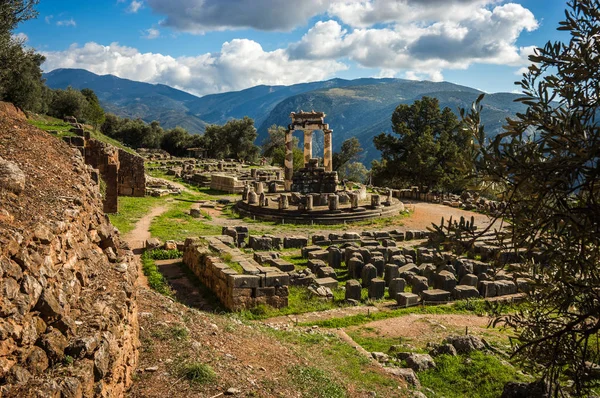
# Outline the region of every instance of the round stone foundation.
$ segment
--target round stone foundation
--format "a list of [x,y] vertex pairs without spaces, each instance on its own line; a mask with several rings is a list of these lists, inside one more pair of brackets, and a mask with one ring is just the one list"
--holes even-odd
[[236,207],[241,215],[261,220],[295,224],[340,224],[356,222],[385,217],[392,217],[397,215],[404,210],[404,204],[397,199],[393,198],[390,203],[383,203],[377,206],[365,203],[360,203],[358,208],[351,208],[351,204],[340,204],[338,210],[330,210],[328,205],[316,205],[312,206],[312,210],[303,209],[302,206],[289,204],[288,209],[280,209],[277,200],[280,194],[265,195],[268,200],[268,206],[260,206],[257,204],[249,204],[247,201],[241,200],[237,202]]

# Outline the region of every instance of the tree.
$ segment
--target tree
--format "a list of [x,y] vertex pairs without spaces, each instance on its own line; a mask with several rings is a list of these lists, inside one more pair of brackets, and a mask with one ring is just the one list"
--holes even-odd
[[364,184],[367,179],[369,171],[361,162],[346,162],[338,171],[339,177],[343,180],[347,180]]
[[261,149],[253,143],[257,137],[257,133],[255,128],[253,119],[246,116],[242,119],[235,119],[228,121],[224,126],[212,125],[207,126],[204,136],[203,141],[210,156],[214,158],[231,158],[249,161],[255,161]]
[[10,101],[20,108],[37,112],[45,111],[48,90],[46,89],[42,79],[42,73],[40,67],[45,58],[32,50],[24,48],[24,41],[12,36],[12,31],[23,21],[33,18],[38,14],[35,10],[38,0],[3,0],[0,4],[0,100]]
[[343,166],[347,163],[351,161],[356,161],[363,150],[358,139],[355,136],[344,141],[341,146],[340,152],[333,153],[332,158],[332,166],[333,170],[338,171]]
[[84,110],[84,116],[88,123],[91,123],[95,131],[98,126],[102,125],[105,120],[105,113],[94,91],[88,88],[85,88],[80,91],[84,96],[86,98],[87,104],[86,108]]
[[571,35],[569,43],[549,42],[528,58],[534,63],[519,82],[524,96],[518,100],[529,106],[527,111],[508,121],[504,132],[488,144],[481,140],[479,118],[481,107],[478,102],[465,116],[466,125],[481,149],[478,167],[485,172],[485,181],[503,186],[506,210],[501,216],[510,220],[511,243],[524,249],[525,269],[533,282],[525,309],[501,319],[515,331],[514,354],[533,372],[537,372],[550,387],[550,395],[561,396],[569,380],[574,381],[571,393],[576,396],[588,396],[589,388],[599,383],[591,367],[600,362],[599,338],[600,316],[600,126],[597,120],[600,110],[599,98],[600,44],[600,0],[570,0],[565,20],[558,27]]
[[382,133],[374,138],[375,147],[382,152],[382,161],[373,163],[374,180],[378,184],[399,187],[417,184],[421,189],[439,189],[459,191],[467,184],[466,178],[457,166],[465,157],[464,149],[468,147],[470,140],[468,133],[461,129],[458,119],[449,108],[440,109],[438,100],[434,98],[424,97],[411,105],[399,104],[392,116],[392,129],[397,136]]
[[54,90],[52,94],[48,112],[50,115],[61,119],[67,116],[73,116],[79,120],[85,120],[85,114],[88,103],[86,97],[79,91],[70,87],[65,90]]
[[263,141],[262,148],[262,152],[263,156],[268,157],[272,157],[274,152],[278,149],[285,148],[285,136],[287,129],[282,126],[278,126],[274,124],[268,130],[268,137]]

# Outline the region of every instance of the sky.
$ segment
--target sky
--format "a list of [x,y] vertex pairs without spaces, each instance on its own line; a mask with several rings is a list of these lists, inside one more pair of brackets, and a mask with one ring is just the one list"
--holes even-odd
[[111,74],[124,78],[151,83],[162,83],[200,96],[243,89],[258,85],[284,85],[335,78],[392,77],[415,80],[446,81],[479,89],[486,92],[514,92],[519,88],[514,85],[529,64],[528,55],[549,41],[568,40],[564,33],[556,30],[568,0],[146,0],[42,0],[38,6],[39,18],[22,23],[15,32],[31,47],[45,55],[46,61],[42,67],[46,72],[59,68],[82,68],[98,74]]

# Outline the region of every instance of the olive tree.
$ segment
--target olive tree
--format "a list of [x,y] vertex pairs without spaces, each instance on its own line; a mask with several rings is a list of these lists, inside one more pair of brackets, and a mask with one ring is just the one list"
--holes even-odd
[[529,106],[525,112],[508,121],[504,131],[490,143],[482,142],[478,103],[463,117],[480,150],[478,165],[484,176],[484,181],[502,187],[507,210],[501,216],[510,222],[511,245],[525,249],[525,270],[532,281],[526,304],[521,311],[498,319],[514,330],[514,355],[546,383],[552,395],[558,396],[568,389],[578,396],[585,396],[599,379],[596,364],[600,363],[599,339],[600,323],[600,126],[597,119],[600,113],[600,0],[571,0],[559,29],[570,34],[569,42],[549,42],[529,57],[532,64],[519,83],[524,96],[518,100]]

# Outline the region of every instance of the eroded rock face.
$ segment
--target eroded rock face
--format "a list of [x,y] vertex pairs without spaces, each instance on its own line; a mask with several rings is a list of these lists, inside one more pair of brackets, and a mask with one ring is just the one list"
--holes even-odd
[[[62,396],[122,396],[131,383],[131,377],[137,361],[138,330],[136,296],[134,284],[138,274],[138,265],[132,253],[123,247],[117,232],[104,215],[98,185],[92,180],[90,167],[85,165],[81,156],[59,140],[31,126],[24,120],[3,112],[0,102],[0,258],[0,397]],[[111,252],[127,265],[123,271],[117,270],[106,254]],[[68,358],[71,366],[63,365]]]
[[26,178],[24,173],[19,167],[16,163],[6,160],[0,157],[0,190],[7,190],[16,194],[20,194],[24,190],[25,186],[25,180]]

